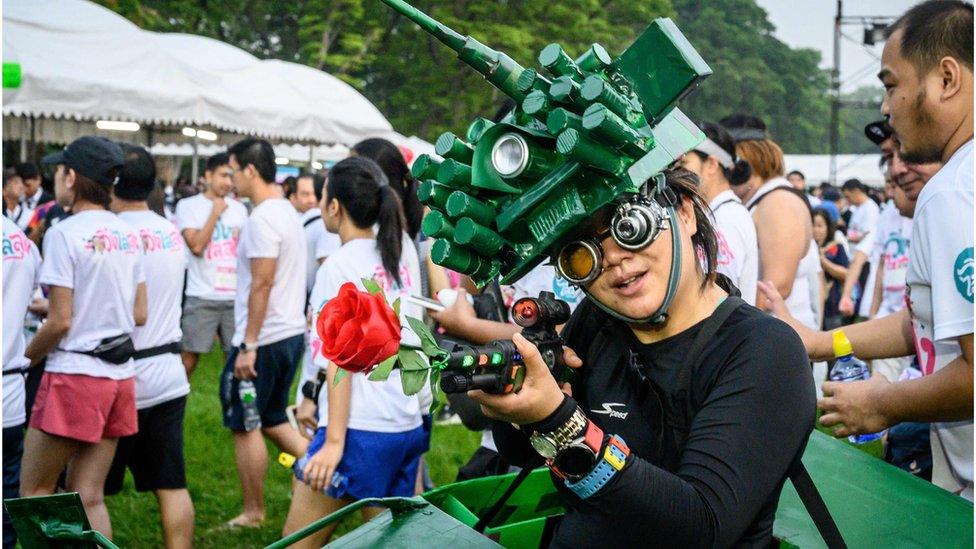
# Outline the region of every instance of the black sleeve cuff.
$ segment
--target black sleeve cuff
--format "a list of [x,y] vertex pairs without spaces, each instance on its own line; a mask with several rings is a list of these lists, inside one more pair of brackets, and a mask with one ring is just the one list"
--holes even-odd
[[557,407],[555,411],[546,418],[539,422],[523,425],[522,430],[529,435],[535,432],[546,433],[553,431],[569,421],[578,406],[575,400],[568,395],[564,395],[562,403]]

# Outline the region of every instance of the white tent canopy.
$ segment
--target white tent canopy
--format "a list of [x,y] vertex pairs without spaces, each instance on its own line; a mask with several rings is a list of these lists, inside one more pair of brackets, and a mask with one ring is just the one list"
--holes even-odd
[[[871,187],[882,187],[884,183],[883,174],[879,168],[880,154],[855,155],[851,154],[845,155],[837,155],[836,160],[837,172],[836,177],[838,186],[848,179],[856,178]],[[798,170],[804,174],[808,187],[818,185],[824,181],[829,181],[830,171],[830,155],[817,155],[785,154],[784,163],[787,172]]]
[[42,141],[64,142],[94,130],[96,119],[139,122],[143,136],[124,137],[133,141],[186,142],[182,127],[204,128],[216,132],[220,143],[236,140],[240,135],[260,136],[276,142],[312,144],[353,143],[367,137],[392,137],[392,127],[382,114],[356,90],[329,74],[302,65],[275,60],[262,61],[238,48],[203,36],[146,32],[115,13],[85,0],[7,0],[3,6],[3,61],[20,63],[23,76],[20,88],[3,89],[4,139],[30,137]]

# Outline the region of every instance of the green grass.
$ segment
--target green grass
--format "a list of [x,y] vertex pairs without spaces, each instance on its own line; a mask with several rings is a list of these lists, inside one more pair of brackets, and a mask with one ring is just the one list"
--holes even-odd
[[[221,424],[221,410],[218,394],[218,381],[223,362],[218,351],[203,356],[191,381],[192,389],[188,399],[184,429],[186,463],[189,489],[196,511],[195,548],[241,548],[262,547],[280,538],[290,501],[291,471],[277,464],[278,450],[269,444],[269,468],[265,486],[266,520],[263,527],[251,529],[227,529],[222,524],[238,514],[241,508],[241,498],[234,460],[231,434]],[[162,547],[162,537],[157,504],[152,493],[135,493],[131,477],[128,473],[122,493],[107,499],[114,530],[114,541],[122,548]],[[479,445],[480,435],[466,430],[461,425],[435,426],[431,450],[426,456],[434,482],[439,485],[453,482],[457,471]],[[359,514],[340,525],[333,539],[360,525]]]

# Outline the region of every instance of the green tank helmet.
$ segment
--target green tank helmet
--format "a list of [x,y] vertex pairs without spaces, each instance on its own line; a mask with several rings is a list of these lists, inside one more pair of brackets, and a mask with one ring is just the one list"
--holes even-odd
[[514,282],[553,254],[561,244],[579,235],[598,212],[639,191],[642,185],[700,142],[705,136],[675,105],[712,72],[710,68],[669,18],[657,18],[620,56],[613,58],[602,45],[594,44],[574,60],[558,43],[546,46],[537,58],[541,69],[525,68],[508,56],[473,39],[461,35],[402,0],[382,0],[456,52],[459,58],[483,75],[493,85],[513,100],[517,107],[497,124],[479,117],[469,126],[464,139],[448,131],[436,140],[435,152],[445,160],[438,162],[424,154],[416,159],[412,173],[421,180],[420,199],[434,211],[422,225],[425,234],[436,240],[432,254],[434,262],[468,275],[481,286],[500,274],[502,283]]

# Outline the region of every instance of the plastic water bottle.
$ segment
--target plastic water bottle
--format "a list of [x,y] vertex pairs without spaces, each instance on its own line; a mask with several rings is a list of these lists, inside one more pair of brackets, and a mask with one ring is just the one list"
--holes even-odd
[[256,401],[257,393],[254,383],[250,380],[241,380],[239,383],[238,391],[243,413],[243,421],[245,431],[251,431],[261,427],[261,420]]
[[[870,371],[866,363],[854,356],[851,344],[845,333],[840,329],[833,331],[833,348],[836,360],[830,375],[830,381],[850,382],[870,379]],[[851,435],[847,438],[853,444],[864,444],[879,439],[882,433],[869,433],[871,434]]]
[[[338,491],[339,494],[345,494],[348,484],[348,477],[335,470],[329,484],[322,488],[322,492],[327,494],[327,492],[330,487]],[[306,454],[294,461],[292,468],[297,480],[304,482],[304,470],[311,456]]]

